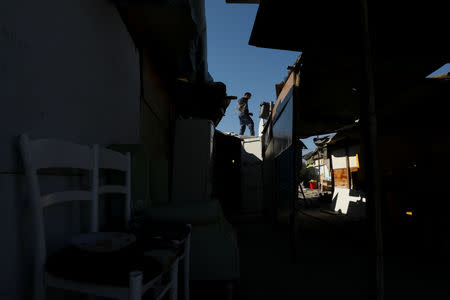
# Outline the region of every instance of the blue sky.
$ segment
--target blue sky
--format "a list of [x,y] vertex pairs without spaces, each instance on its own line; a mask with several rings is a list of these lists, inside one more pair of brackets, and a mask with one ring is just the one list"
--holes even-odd
[[[258,4],[226,4],[224,0],[205,0],[207,24],[208,69],[215,81],[221,81],[227,85],[227,94],[241,98],[246,91],[252,92],[252,97],[249,102],[249,110],[254,113],[253,120],[255,124],[255,131],[257,131],[259,121],[258,116],[260,102],[276,101],[275,84],[281,82],[288,74],[286,67],[294,63],[301,52],[286,51],[260,48],[248,45],[251,32],[258,8]],[[226,132],[239,132],[239,121],[236,110],[236,100],[232,100],[224,116],[217,129]],[[303,140],[308,148],[305,153],[310,151],[316,147],[312,142],[312,138]],[[432,74],[438,74],[450,71],[450,63]],[[245,134],[249,134],[247,128]]]
[[450,72],[450,63],[448,63],[444,65],[440,68],[429,75],[427,76],[432,76],[442,74],[448,72]]
[[[249,102],[249,110],[254,113],[253,119],[256,126],[259,122],[258,115],[260,102],[276,101],[275,84],[281,82],[289,72],[285,68],[295,62],[300,52],[285,51],[259,48],[247,45],[249,40],[258,5],[232,4],[226,4],[224,0],[205,1],[207,18],[208,64],[208,69],[215,81],[223,81],[227,86],[227,94],[241,98],[246,91],[252,92],[252,97]],[[217,128],[222,131],[239,132],[239,120],[235,109],[237,100],[233,100],[226,111],[225,116]]]
[[[248,45],[253,24],[257,13],[258,5],[240,4],[226,4],[224,0],[205,0],[207,23],[207,34],[208,68],[214,80],[224,82],[227,87],[227,94],[241,98],[246,91],[252,92],[252,97],[249,102],[249,111],[254,113],[253,119],[256,132],[259,124],[259,106],[261,102],[276,101],[275,84],[284,80],[288,73],[287,66],[293,64],[301,53],[297,52],[259,48]],[[236,109],[236,100],[232,100],[224,116],[217,129],[222,131],[239,133],[239,121]],[[304,153],[311,151],[315,148],[311,138],[303,140],[308,148]],[[247,128],[245,134],[249,134]]]

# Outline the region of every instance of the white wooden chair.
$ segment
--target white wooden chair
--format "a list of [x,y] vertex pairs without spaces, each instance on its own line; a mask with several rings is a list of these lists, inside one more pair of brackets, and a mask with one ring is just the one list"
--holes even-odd
[[108,149],[100,146],[96,144],[93,147],[98,155],[98,166],[99,170],[104,169],[113,170],[123,172],[125,179],[125,183],[121,185],[105,185],[99,184],[98,191],[99,195],[116,194],[122,194],[124,197],[124,217],[125,227],[127,228],[130,223],[131,217],[131,172],[130,174],[131,164],[130,153],[123,154],[119,152]]
[[[78,292],[90,295],[115,299],[134,300],[141,299],[143,294],[158,282],[162,276],[162,272],[154,276],[147,276],[144,283],[144,271],[140,270],[133,271],[123,275],[128,276],[128,282],[120,286],[104,284],[87,283],[56,276],[46,271],[46,263],[47,259],[43,209],[52,205],[75,201],[91,201],[91,217],[90,230],[96,233],[98,226],[98,146],[91,147],[53,139],[30,140],[27,135],[21,135],[20,140],[20,149],[24,164],[26,176],[29,184],[32,211],[34,220],[35,253],[33,295],[33,300],[45,300],[46,286]],[[92,182],[90,190],[73,190],[53,193],[41,196],[37,170],[49,168],[73,168],[92,171]],[[176,292],[171,295],[171,300],[176,299]],[[129,216],[127,209],[125,214]]]
[[[123,154],[119,152],[96,145],[94,145],[94,149],[99,155],[99,161],[98,168],[119,171],[123,172],[125,176],[125,185],[99,185],[99,195],[112,194],[123,194],[125,199],[125,204],[124,208],[125,216],[125,225],[129,228],[131,216],[131,194],[130,159],[130,153]],[[157,281],[164,284],[158,284],[148,287],[157,290],[156,295],[156,300],[160,299],[168,293],[171,300],[177,299],[178,295],[178,269],[179,261],[189,254],[189,241],[187,241],[182,255],[170,263],[169,279],[167,283],[161,280]],[[158,257],[153,251],[148,251],[145,255],[152,257]],[[189,260],[186,258],[184,270],[188,272],[189,270]],[[185,291],[190,292],[188,287],[186,284],[190,278],[185,276]],[[186,264],[188,265],[186,269]]]

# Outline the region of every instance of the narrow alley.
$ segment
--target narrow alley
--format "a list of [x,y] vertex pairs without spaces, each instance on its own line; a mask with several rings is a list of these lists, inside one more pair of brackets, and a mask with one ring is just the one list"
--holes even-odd
[[356,1],[252,0],[0,0],[0,194],[0,230],[3,242],[0,251],[0,300],[438,300],[450,300],[448,277],[450,265],[450,203],[446,188],[450,167],[450,140],[447,103],[450,98],[450,55],[448,9],[443,1],[360,0]]

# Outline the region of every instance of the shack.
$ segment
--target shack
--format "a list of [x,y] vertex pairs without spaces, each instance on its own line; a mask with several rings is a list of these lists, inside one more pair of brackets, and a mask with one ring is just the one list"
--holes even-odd
[[332,171],[333,193],[331,207],[332,210],[345,214],[351,217],[364,217],[366,210],[365,204],[366,198],[361,182],[360,165],[359,159],[360,151],[360,135],[358,123],[353,124],[340,130],[331,138],[325,143],[328,154],[328,158],[330,162]]
[[314,172],[314,176],[318,183],[316,188],[321,192],[328,192],[332,191],[333,185],[331,167],[331,161],[329,157],[326,145],[326,141],[330,140],[332,136],[328,136],[320,138],[319,137],[312,139],[317,147],[312,151],[304,155],[303,158],[306,163],[306,168],[313,168]]

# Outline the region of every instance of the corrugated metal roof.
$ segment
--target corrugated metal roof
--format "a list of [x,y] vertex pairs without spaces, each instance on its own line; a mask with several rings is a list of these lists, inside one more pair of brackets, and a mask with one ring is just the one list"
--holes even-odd
[[323,146],[329,142],[333,137],[335,135],[329,135],[329,136],[314,138],[313,139],[314,144],[319,147],[322,146]]

